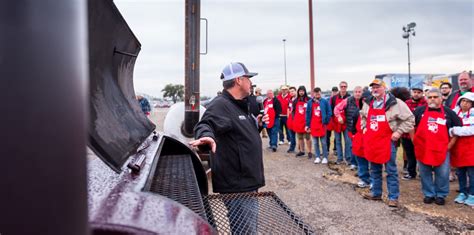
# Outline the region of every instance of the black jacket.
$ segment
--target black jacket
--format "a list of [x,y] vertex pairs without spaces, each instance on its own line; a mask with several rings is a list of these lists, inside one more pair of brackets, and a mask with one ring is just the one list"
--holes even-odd
[[257,99],[257,97],[253,95],[252,95],[248,97],[249,109],[250,113],[254,115],[256,118],[259,115],[261,110],[263,110],[263,104],[258,102]]
[[262,144],[256,120],[253,115],[249,112],[249,106],[247,100],[235,100],[225,89],[222,95],[214,99],[205,112],[201,120],[194,128],[196,139],[203,137],[212,137],[216,142],[217,147],[215,155],[211,157],[211,162],[213,191],[221,193],[244,192],[253,191],[265,185],[262,152]]
[[[449,134],[449,128],[451,128],[455,126],[462,126],[462,122],[458,115],[448,107],[444,106],[445,117],[446,119],[446,124],[448,131],[448,136]],[[415,109],[413,113],[414,113],[415,119],[415,131],[418,126],[425,111],[427,106],[420,106]],[[428,108],[430,109],[428,110],[441,112],[441,109],[434,109]]]
[[362,98],[357,101],[356,100],[353,96],[351,96],[347,98],[347,102],[345,110],[346,122],[346,126],[349,132],[355,133],[356,132],[355,127],[356,129],[357,116],[359,115],[359,111],[362,107],[363,103]]

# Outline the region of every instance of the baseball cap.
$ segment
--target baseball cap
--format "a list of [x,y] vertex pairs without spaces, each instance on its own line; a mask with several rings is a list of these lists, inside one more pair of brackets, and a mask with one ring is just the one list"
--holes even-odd
[[379,79],[374,79],[370,84],[369,86],[378,85],[386,87],[384,86],[386,86],[384,81],[383,81]]
[[411,87],[411,90],[418,90],[423,92],[423,88],[421,86],[415,85]]
[[282,85],[281,88],[281,90],[285,90],[289,89],[288,86],[284,85]]
[[244,64],[239,62],[231,62],[231,63],[225,66],[221,74],[221,81],[226,81],[234,79],[238,77],[244,76],[245,77],[252,77],[258,75],[258,73],[250,72],[248,70]]

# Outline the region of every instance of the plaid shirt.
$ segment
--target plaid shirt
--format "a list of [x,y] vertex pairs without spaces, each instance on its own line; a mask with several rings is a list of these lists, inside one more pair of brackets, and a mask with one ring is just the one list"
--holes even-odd
[[143,98],[139,100],[140,105],[143,112],[148,115],[151,111],[151,107],[148,100],[145,98]]
[[[412,113],[414,112],[414,111],[417,107],[427,105],[427,101],[423,98],[422,98],[417,101],[415,101],[412,99],[406,100],[405,102],[409,108]],[[409,134],[406,133],[401,136],[404,138],[410,138]]]

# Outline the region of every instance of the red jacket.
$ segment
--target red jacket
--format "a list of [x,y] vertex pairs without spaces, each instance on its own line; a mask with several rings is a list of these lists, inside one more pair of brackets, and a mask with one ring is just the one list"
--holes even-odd
[[292,100],[288,92],[285,98],[284,96],[283,98],[282,94],[279,94],[277,97],[280,103],[282,111],[281,110],[281,115],[287,116],[287,112],[290,100]]

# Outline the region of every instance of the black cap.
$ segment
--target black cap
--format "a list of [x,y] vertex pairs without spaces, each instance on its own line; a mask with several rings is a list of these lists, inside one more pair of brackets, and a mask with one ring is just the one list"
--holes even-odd
[[337,89],[339,88],[335,86],[331,88],[333,89],[331,91],[335,92],[340,91]]

